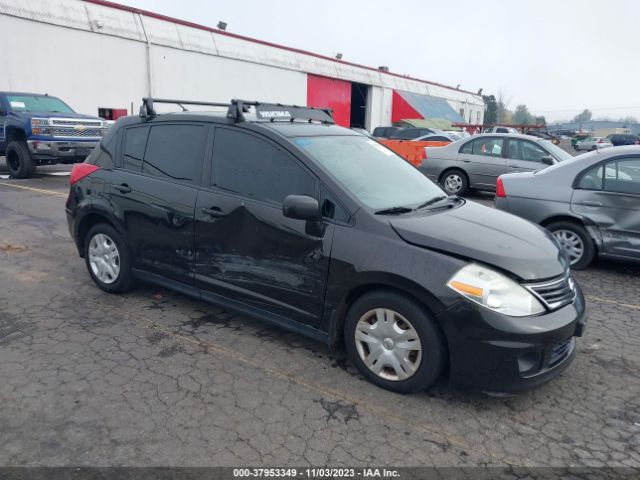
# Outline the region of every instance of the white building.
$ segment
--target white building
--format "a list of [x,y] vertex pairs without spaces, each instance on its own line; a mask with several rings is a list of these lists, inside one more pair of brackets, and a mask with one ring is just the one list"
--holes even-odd
[[128,112],[136,112],[143,96],[208,101],[226,101],[237,98],[333,108],[336,122],[348,126],[363,126],[369,130],[408,118],[444,118],[457,122],[482,123],[485,105],[480,95],[428,81],[416,79],[300,50],[262,41],[101,0],[0,0],[0,31],[2,35],[2,59],[0,63],[0,91],[48,93],[59,97],[79,112],[109,117]]

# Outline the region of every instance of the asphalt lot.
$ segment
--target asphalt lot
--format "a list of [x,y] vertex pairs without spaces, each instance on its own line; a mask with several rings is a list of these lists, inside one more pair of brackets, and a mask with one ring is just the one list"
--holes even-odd
[[[141,285],[133,292],[120,296],[108,295],[94,286],[68,235],[64,212],[68,176],[50,174],[70,171],[67,166],[40,168],[37,178],[26,180],[0,179],[0,406],[0,465],[248,466],[369,465],[422,466],[518,465],[523,466],[640,466],[640,266],[598,261],[588,270],[575,273],[587,296],[590,317],[585,335],[578,343],[576,361],[560,378],[535,391],[506,399],[459,391],[442,384],[420,395],[397,395],[368,384],[345,360],[344,355],[305,338],[154,286]],[[491,196],[473,195],[469,198],[491,205]],[[0,160],[0,176],[7,172]]]

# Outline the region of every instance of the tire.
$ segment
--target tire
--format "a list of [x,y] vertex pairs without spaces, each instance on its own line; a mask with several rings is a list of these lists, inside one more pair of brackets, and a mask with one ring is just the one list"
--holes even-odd
[[452,195],[463,195],[469,190],[469,181],[466,173],[458,169],[452,169],[444,172],[440,179],[440,183],[447,194]]
[[[129,250],[123,238],[111,225],[100,223],[92,227],[86,235],[84,248],[85,262],[90,275],[98,287],[109,293],[120,293],[130,290],[133,285]],[[116,256],[112,253],[115,246]]]
[[575,146],[573,147],[576,152],[580,151],[579,147],[577,145],[573,145]]
[[[425,390],[435,382],[443,371],[447,357],[445,340],[435,320],[424,307],[402,294],[387,290],[377,290],[364,295],[355,302],[348,311],[344,328],[344,335],[347,353],[351,361],[365,378],[375,385],[398,393],[412,393]],[[401,342],[405,344],[409,343],[417,349],[399,348]],[[365,363],[368,359],[373,362],[371,368]],[[405,335],[406,340],[401,340],[400,335]],[[372,339],[367,342],[361,338]]]
[[29,178],[34,174],[36,167],[35,163],[32,158],[27,146],[25,142],[21,141],[11,141],[7,146],[5,156],[6,154],[6,163],[11,177],[19,179]]
[[590,151],[596,151],[597,149],[597,148],[595,145],[591,147]]
[[[585,228],[579,224],[567,221],[560,221],[549,224],[547,228],[567,251],[569,255],[571,263],[571,268],[578,270],[586,268],[592,261],[596,252],[595,244]],[[577,249],[581,249],[581,255],[577,255]],[[573,244],[574,248],[570,248]]]

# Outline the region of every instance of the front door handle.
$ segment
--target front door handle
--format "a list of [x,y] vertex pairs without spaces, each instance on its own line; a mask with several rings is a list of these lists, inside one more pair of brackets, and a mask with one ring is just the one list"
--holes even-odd
[[225,216],[226,214],[221,210],[217,207],[207,208],[203,207],[202,209],[201,207],[201,212],[214,218],[220,218]]
[[600,202],[594,201],[590,201],[586,200],[582,202],[582,205],[586,206],[595,207],[600,207],[604,205]]
[[114,188],[115,189],[120,192],[123,193],[130,193],[132,189],[126,184],[121,184],[119,185],[115,185]]

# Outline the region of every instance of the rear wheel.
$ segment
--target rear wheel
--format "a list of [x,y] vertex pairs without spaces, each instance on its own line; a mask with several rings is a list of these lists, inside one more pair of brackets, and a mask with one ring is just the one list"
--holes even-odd
[[453,169],[445,172],[441,177],[440,182],[446,192],[450,195],[461,195],[467,192],[469,185],[468,176],[462,171],[457,169]]
[[133,283],[130,267],[130,255],[126,244],[122,236],[110,225],[101,223],[94,226],[90,229],[86,237],[84,254],[87,268],[94,282],[103,290],[110,293],[117,293],[129,290]]
[[552,223],[546,227],[555,237],[568,254],[572,269],[582,269],[587,267],[594,258],[596,250],[592,239],[584,227],[572,222],[561,221]]
[[596,147],[595,145],[591,147],[590,151],[593,151],[597,150],[597,145]]
[[402,393],[410,393],[424,390],[433,384],[444,368],[446,356],[444,338],[434,320],[422,306],[409,298],[391,291],[380,290],[366,294],[355,302],[349,310],[345,323],[345,343],[350,360],[369,381],[386,389]]
[[6,154],[6,163],[11,177],[19,179],[22,179],[31,177],[35,171],[36,167],[35,163],[32,158],[27,146],[25,142],[21,141],[12,141],[7,145]]

